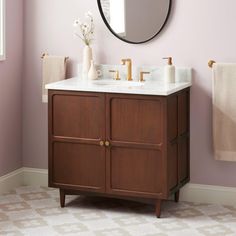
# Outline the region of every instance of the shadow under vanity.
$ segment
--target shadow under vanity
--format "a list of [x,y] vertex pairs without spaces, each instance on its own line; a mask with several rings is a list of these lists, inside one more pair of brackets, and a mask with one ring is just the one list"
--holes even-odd
[[49,128],[49,187],[60,188],[60,197],[61,207],[65,207],[65,195],[70,194],[91,195],[138,200],[148,199],[154,201],[156,205],[156,216],[161,217],[161,201],[168,199],[174,194],[176,203],[178,202],[180,188],[189,181],[189,160],[190,156],[189,141],[190,132],[189,128],[190,98],[190,90],[191,82],[179,82],[167,86],[162,83],[148,82],[137,88],[125,88],[100,86],[91,82],[75,78],[55,83],[47,86],[49,90],[48,100]]

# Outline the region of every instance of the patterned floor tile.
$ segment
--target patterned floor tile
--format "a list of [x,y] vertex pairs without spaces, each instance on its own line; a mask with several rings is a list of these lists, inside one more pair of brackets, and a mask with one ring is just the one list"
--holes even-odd
[[170,220],[162,221],[154,223],[155,226],[163,232],[174,232],[183,230],[189,227],[186,223],[180,220],[176,219],[172,220]]
[[21,229],[32,228],[38,228],[44,226],[48,225],[47,224],[43,219],[39,218],[34,218],[36,219],[19,220],[12,222],[16,225],[15,226]]
[[224,208],[229,210],[232,211],[236,211],[236,206],[224,206]]
[[167,234],[163,233],[156,233],[152,234],[154,233],[148,234],[148,233],[144,236],[169,236]]
[[14,203],[10,203],[4,204],[0,204],[0,209],[5,212],[13,212],[23,210],[29,209],[31,208],[30,205],[25,202],[18,202]]
[[131,234],[130,234],[125,230],[121,228],[112,228],[114,229],[109,229],[98,231],[93,232],[96,234],[94,235],[101,236],[112,236],[110,235],[115,236],[131,236]]
[[236,225],[236,212],[230,212],[226,213],[223,213],[215,215],[212,215],[211,218],[216,221],[220,223],[235,223]]
[[25,201],[32,200],[38,200],[51,198],[50,197],[49,193],[48,195],[47,192],[36,192],[34,193],[28,193],[20,194],[20,197],[24,199]]
[[124,217],[124,216],[119,218],[115,218],[116,223],[121,227],[131,226],[134,225],[138,225],[142,224],[147,223],[146,219],[144,217],[140,216],[128,216]]
[[[29,228],[22,230],[21,231],[24,236],[59,236],[59,235],[52,227],[48,226],[43,226],[39,228],[35,227],[37,228]],[[78,234],[76,235],[78,236]]]
[[119,226],[114,220],[110,219],[99,219],[101,220],[85,221],[81,222],[92,232],[95,230],[103,230],[107,229],[108,230],[114,228],[119,228]]
[[23,186],[18,188],[14,191],[18,194],[29,193],[41,192],[42,190],[43,189],[39,186],[35,187],[36,186]]
[[23,236],[23,234],[19,231],[0,231],[0,236]]
[[55,216],[64,214],[68,213],[68,210],[66,208],[50,207],[46,207],[48,208],[44,208],[36,209],[36,211],[39,215],[43,217],[48,216]]
[[66,208],[60,208],[59,203],[59,191],[55,189],[43,187],[35,187],[25,186],[16,189],[6,194],[0,196],[0,236],[5,236],[9,235],[14,236],[58,236],[62,235],[79,236],[236,236],[236,207],[218,205],[184,202],[176,203],[172,201],[167,201],[163,203],[161,219],[155,218],[155,206],[151,205],[122,200],[94,197],[66,196]]
[[14,211],[7,213],[8,216],[10,221],[22,220],[26,220],[34,218],[38,218],[38,215],[36,211],[35,213],[35,211],[31,209],[29,209],[25,210]]
[[196,217],[201,216],[203,215],[201,211],[200,213],[200,211],[196,209],[191,207],[191,208],[180,209],[174,210],[169,211],[169,213],[170,213],[177,218],[181,218],[183,219]]
[[15,231],[19,229],[14,225],[15,224],[11,221],[2,221],[4,222],[0,222],[0,232],[5,231]]
[[74,233],[78,233],[87,231],[87,227],[83,224],[78,222],[79,223],[70,224],[66,224],[58,225],[54,226],[55,231],[56,231],[61,235],[65,235]]
[[64,224],[71,224],[69,223],[73,224],[79,222],[73,215],[68,213],[69,214],[54,215],[48,216],[44,216],[43,218],[47,223],[49,225],[53,227],[57,225],[59,225],[63,223]]
[[1,196],[11,195],[12,193],[12,195],[16,194],[16,190],[13,189],[13,190],[5,192],[6,193],[1,194]]
[[47,198],[49,199],[35,200],[31,200],[26,202],[32,207],[30,208],[36,209],[48,207],[58,207],[59,203],[59,202],[52,198]]
[[7,221],[9,220],[9,217],[4,213],[0,212],[0,222]]
[[8,194],[4,195],[0,195],[0,204],[14,203],[22,201],[24,201],[20,198],[21,197],[15,194]]
[[211,226],[207,226],[199,228],[198,229],[199,232],[206,236],[221,236],[225,235],[223,236],[230,235],[236,235],[236,234],[232,234],[235,233],[230,229],[227,227],[223,225],[218,224],[218,225]]
[[[195,208],[198,207],[196,208],[202,212],[202,213],[211,216],[209,215],[214,215],[224,213],[230,212],[230,210],[225,207],[224,207],[220,205],[215,205],[210,204],[206,205],[203,205],[195,206]],[[236,212],[236,209],[235,210]]]
[[88,210],[82,211],[81,213],[77,213],[73,215],[79,220],[82,221],[86,221],[97,220],[106,218],[106,215],[101,211],[95,209],[93,210]]
[[152,224],[148,223],[142,223],[138,225],[134,224],[136,225],[130,225],[126,227],[125,227],[128,232],[132,235],[139,236],[145,236],[149,234],[153,234],[157,235],[161,232],[160,229],[159,229]]

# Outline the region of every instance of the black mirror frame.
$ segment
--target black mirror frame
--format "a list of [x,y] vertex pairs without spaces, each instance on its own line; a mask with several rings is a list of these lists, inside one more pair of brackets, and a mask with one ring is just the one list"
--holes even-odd
[[103,21],[112,34],[119,39],[127,43],[134,44],[142,44],[152,40],[153,39],[160,33],[165,26],[169,18],[171,11],[172,4],[172,0],[169,0],[169,7],[167,15],[165,20],[161,28],[160,29],[155,35],[148,39],[144,41],[136,42],[130,41],[123,38],[116,34],[110,26],[107,21],[103,12],[101,4],[101,0],[97,0],[97,2],[100,14],[103,20]]

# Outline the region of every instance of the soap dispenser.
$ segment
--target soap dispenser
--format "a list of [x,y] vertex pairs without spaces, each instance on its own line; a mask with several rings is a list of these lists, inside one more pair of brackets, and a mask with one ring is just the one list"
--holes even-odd
[[172,63],[172,57],[167,57],[162,59],[167,59],[168,61],[168,62],[164,69],[164,81],[167,83],[175,83],[175,67]]

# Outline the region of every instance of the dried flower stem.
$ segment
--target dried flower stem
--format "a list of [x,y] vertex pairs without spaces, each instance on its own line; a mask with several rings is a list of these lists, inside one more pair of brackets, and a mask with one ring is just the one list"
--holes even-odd
[[[75,36],[79,37],[85,44],[85,45],[89,46],[91,43],[93,39],[94,29],[94,24],[93,17],[91,12],[88,12],[85,14],[86,18],[89,18],[89,23],[85,22],[86,23],[82,23],[81,24],[80,19],[75,20],[74,25],[74,26],[76,29],[75,33],[74,31]],[[78,25],[79,27],[80,33],[76,32],[78,31]]]

